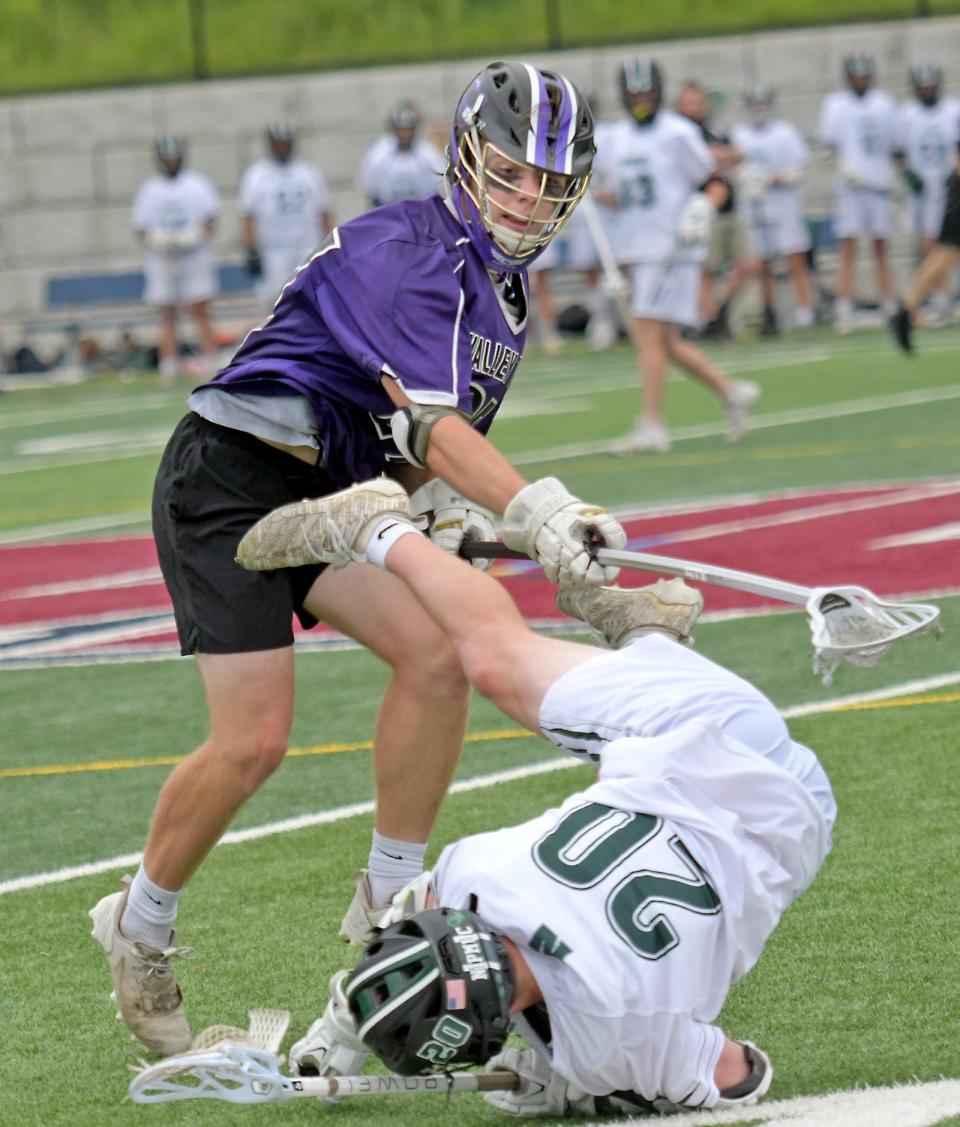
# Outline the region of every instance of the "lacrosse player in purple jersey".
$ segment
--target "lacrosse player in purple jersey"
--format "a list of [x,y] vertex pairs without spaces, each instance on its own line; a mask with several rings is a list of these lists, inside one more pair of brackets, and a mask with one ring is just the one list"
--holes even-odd
[[[422,874],[400,893],[354,970],[333,975],[327,1009],[289,1053],[295,1071],[348,1075],[362,1070],[372,1049],[393,1071],[414,1074],[472,1062],[514,1070],[522,1077],[519,1088],[486,1096],[496,1107],[520,1116],[645,1112],[750,1105],[768,1090],[772,1074],[769,1058],[753,1044],[730,1039],[715,1023],[730,987],[754,965],[783,912],[810,884],[828,852],[836,808],[829,781],[813,751],[794,741],[772,703],[754,686],[683,645],[700,613],[702,596],[677,579],[634,590],[605,587],[560,588],[560,608],[590,624],[612,649],[604,650],[532,633],[501,585],[441,551],[415,528],[404,495],[357,485],[337,495],[288,505],[258,522],[241,543],[237,559],[253,569],[365,560],[406,583],[457,650],[471,683],[514,720],[600,769],[595,784],[527,823],[464,838],[444,848],[433,874]],[[501,1051],[510,1025],[529,1046]]]
[[599,585],[617,572],[594,562],[591,545],[625,546],[625,532],[604,509],[582,503],[552,477],[528,483],[484,437],[520,363],[527,323],[526,267],[550,243],[588,187],[594,151],[592,113],[571,82],[528,64],[489,64],[470,84],[457,105],[441,193],[385,206],[336,228],[283,289],[269,318],[249,334],[219,376],[196,390],[163,455],[154,491],[154,529],[161,566],[172,599],[183,653],[196,655],[210,715],[209,737],[170,774],[159,795],[140,870],[92,910],[93,933],[108,955],[120,1013],[144,1046],[166,1055],[184,1050],[191,1040],[171,962],[179,953],[173,929],[179,893],[242,806],[284,759],[292,720],[294,683],[292,614],[308,628],[321,619],[365,645],[393,670],[373,735],[377,816],[370,858],[340,929],[341,938],[362,944],[393,894],[421,870],[426,841],[458,760],[467,716],[468,684],[454,649],[400,580],[370,566],[300,568],[267,575],[246,572],[233,561],[240,538],[257,519],[285,502],[326,494],[384,473],[402,480],[436,543],[455,553],[463,539],[493,535],[492,513],[505,514],[520,544],[555,583]]

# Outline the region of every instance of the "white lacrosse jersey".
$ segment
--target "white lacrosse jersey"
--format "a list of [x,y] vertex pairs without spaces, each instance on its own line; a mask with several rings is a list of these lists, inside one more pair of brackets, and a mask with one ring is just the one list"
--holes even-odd
[[848,90],[836,91],[826,96],[821,106],[818,133],[820,140],[834,151],[838,164],[846,166],[858,176],[864,187],[876,191],[889,191],[894,181],[893,153],[897,146],[896,106],[891,96],[882,90],[871,89],[861,98]]
[[251,216],[255,222],[257,246],[261,250],[281,249],[306,255],[316,247],[324,235],[321,216],[330,209],[330,193],[322,173],[312,164],[299,160],[284,162],[262,157],[247,168],[241,180],[238,203],[241,214]]
[[400,149],[393,133],[380,137],[363,157],[360,170],[360,184],[365,194],[377,206],[420,197],[439,191],[446,164],[445,159],[437,147],[427,140],[417,139],[408,151]]
[[594,176],[597,186],[613,191],[621,201],[613,222],[612,240],[619,261],[624,264],[672,259],[698,261],[706,256],[707,248],[703,246],[679,248],[676,241],[677,228],[684,205],[716,168],[716,163],[698,128],[685,118],[669,110],[660,110],[651,126],[641,127],[628,118],[611,124],[605,131],[594,164]]
[[188,169],[173,177],[154,175],[142,184],[136,195],[133,208],[133,225],[135,230],[177,235],[196,230],[215,218],[219,210],[219,198],[211,181],[204,174]]
[[719,1096],[713,1075],[723,1042],[723,1032],[713,1024],[732,985],[752,967],[786,906],[808,886],[829,848],[828,822],[810,790],[781,767],[708,724],[692,721],[659,736],[617,738],[602,749],[599,781],[528,823],[465,838],[443,850],[433,875],[440,904],[474,909],[491,928],[518,943],[542,992],[549,1028],[528,1013],[514,1021],[518,1032],[545,1055],[557,1072],[589,1093],[634,1092],[651,1101],[660,1097],[691,1107],[712,1107]]
[[950,97],[941,97],[935,106],[927,106],[915,98],[900,104],[897,123],[897,149],[903,153],[906,165],[920,175],[925,183],[925,191],[931,191],[939,195],[945,193],[945,182],[955,165],[958,144],[960,140],[960,100]]
[[[800,132],[792,123],[779,119],[760,126],[749,123],[736,124],[732,131],[732,143],[744,153],[743,164],[760,166],[770,177],[805,169],[810,161],[809,149]],[[779,224],[795,217],[802,207],[800,187],[798,182],[790,185],[770,186],[760,199],[745,201],[743,210],[748,223]]]

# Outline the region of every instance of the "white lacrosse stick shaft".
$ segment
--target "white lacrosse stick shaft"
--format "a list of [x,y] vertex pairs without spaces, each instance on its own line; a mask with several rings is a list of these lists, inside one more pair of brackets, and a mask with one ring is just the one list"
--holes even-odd
[[608,238],[594,200],[587,193],[577,206],[583,213],[591,239],[600,262],[608,295],[614,300],[626,330],[635,346],[639,347],[634,321],[628,299],[629,285],[622,273]]
[[518,1075],[507,1070],[489,1073],[457,1072],[418,1076],[381,1075],[330,1077],[289,1077],[281,1074],[276,1054],[250,1045],[226,1041],[203,1051],[192,1051],[162,1060],[141,1070],[130,1083],[129,1096],[136,1103],[153,1103],[202,1098],[211,1098],[238,1104],[261,1104],[303,1097],[324,1098],[360,1095],[468,1092],[513,1089],[520,1083]]

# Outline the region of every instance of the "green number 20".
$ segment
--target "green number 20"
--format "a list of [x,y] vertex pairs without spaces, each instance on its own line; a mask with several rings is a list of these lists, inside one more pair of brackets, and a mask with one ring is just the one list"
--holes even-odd
[[[663,827],[662,819],[642,813],[631,813],[593,802],[573,809],[533,847],[533,859],[544,873],[571,889],[585,889],[595,885],[633,853],[655,837]],[[699,865],[676,835],[667,843],[691,875],[689,879],[645,869],[633,871],[620,880],[607,898],[606,914],[611,927],[637,955],[656,961],[680,943],[678,934],[666,915],[660,912],[645,924],[639,918],[651,904],[661,903],[708,916],[721,911],[720,899]]]

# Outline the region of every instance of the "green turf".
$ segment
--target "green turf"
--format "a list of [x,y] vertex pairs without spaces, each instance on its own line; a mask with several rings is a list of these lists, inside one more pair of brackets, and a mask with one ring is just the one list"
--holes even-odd
[[[835,785],[841,809],[834,851],[810,892],[788,912],[759,964],[731,994],[722,1019],[733,1035],[752,1037],[771,1050],[776,1064],[774,1098],[960,1074],[955,1036],[958,927],[953,860],[958,787],[954,763],[958,707],[955,684],[891,706],[797,717],[791,730],[820,753]],[[589,497],[635,507],[663,500],[881,480],[907,481],[960,474],[955,398],[896,408],[889,396],[958,391],[958,331],[931,334],[913,363],[899,360],[881,333],[785,339],[779,347],[715,349],[718,362],[763,384],[759,423],[783,411],[815,410],[819,419],[759,427],[733,448],[719,435],[679,441],[670,455],[619,459],[600,453],[535,461],[539,452],[615,437],[626,428],[638,398],[632,356],[627,347],[594,357],[578,345],[558,359],[531,352],[507,401],[518,413],[499,421],[492,437],[535,474],[552,472]],[[0,896],[0,1030],[0,1125],[48,1124],[312,1122],[328,1113],[355,1127],[391,1120],[399,1127],[456,1118],[466,1125],[505,1122],[475,1097],[356,1100],[329,1111],[308,1100],[260,1111],[199,1102],[147,1109],[123,1103],[128,1067],[140,1054],[111,1016],[106,968],[90,938],[86,911],[114,882],[109,873]],[[0,880],[138,851],[167,763],[91,771],[95,762],[183,755],[204,733],[202,698],[192,661],[7,671],[0,680],[5,770],[84,765],[84,772],[1,778]],[[215,850],[184,896],[181,938],[199,951],[182,975],[194,1028],[221,1021],[243,1025],[251,1005],[288,1007],[298,1036],[324,1005],[328,975],[348,958],[332,935],[350,893],[350,875],[366,856],[372,818],[363,816]],[[103,522],[89,535],[109,535],[126,513],[132,527],[145,530],[151,480],[163,434],[183,412],[183,393],[161,393],[147,377],[128,385],[107,377],[78,387],[10,392],[0,428],[0,536],[79,519]],[[367,742],[386,673],[369,654],[351,650],[299,655],[294,747],[310,753],[291,757],[239,814],[235,826],[249,827],[370,798],[370,756],[366,750],[317,752],[327,744]],[[700,625],[697,647],[758,683],[782,709],[960,671],[960,595],[942,600],[945,636],[898,646],[876,670],[841,669],[829,690],[811,676],[802,615],[794,612]],[[452,837],[531,816],[592,777],[586,768],[576,768],[447,798],[429,855]],[[529,736],[468,741],[459,773],[462,779],[553,757],[551,748]],[[675,428],[721,422],[713,399],[689,380],[671,381],[667,405]],[[131,432],[160,432],[141,456],[121,459],[86,445],[90,434]],[[479,699],[469,725],[473,735],[516,727]],[[841,417],[837,405],[868,399],[887,405]],[[55,439],[61,452],[37,452],[23,443]]]
[[122,0],[5,0],[0,7],[4,32],[0,40],[0,92],[4,93],[317,69],[457,57],[495,56],[608,43],[635,43],[660,38],[736,33],[749,30],[944,14],[958,10],[957,0],[777,0],[739,6],[712,0],[679,0],[672,5],[626,4],[612,0],[491,0],[481,4],[461,0],[356,0],[347,6],[330,0],[287,0],[267,18],[256,0],[195,0],[174,4],[164,0],[143,0],[134,7]]

